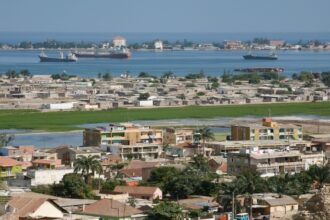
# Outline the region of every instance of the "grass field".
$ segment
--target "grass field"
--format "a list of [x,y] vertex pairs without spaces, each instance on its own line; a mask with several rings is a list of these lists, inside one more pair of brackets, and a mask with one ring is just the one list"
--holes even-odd
[[33,110],[0,110],[0,129],[7,129],[11,128],[20,129],[30,129],[54,131],[76,130],[75,126],[86,123],[115,122],[119,122],[135,120],[177,119],[182,118],[202,118],[225,117],[254,116],[264,116],[268,115],[268,110],[271,110],[272,115],[276,116],[293,115],[309,115],[330,116],[330,102],[321,102],[317,103],[300,103],[244,105],[201,106],[178,107],[164,108],[138,109],[118,109],[99,111],[77,111],[55,112],[41,112]]

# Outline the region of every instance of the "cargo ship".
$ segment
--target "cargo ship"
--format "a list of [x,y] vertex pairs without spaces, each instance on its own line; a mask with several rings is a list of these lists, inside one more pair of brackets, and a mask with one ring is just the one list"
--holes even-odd
[[278,56],[273,53],[267,56],[259,55],[253,55],[251,54],[245,55],[242,57],[246,60],[277,60],[278,58]]
[[79,59],[72,53],[68,53],[65,57],[61,51],[60,53],[60,57],[49,57],[43,52],[41,52],[39,56],[40,62],[75,62]]
[[122,59],[126,59],[131,57],[131,54],[129,50],[125,48],[123,49],[118,49],[103,51],[94,50],[90,51],[76,51],[74,52],[75,56],[82,58],[105,58]]

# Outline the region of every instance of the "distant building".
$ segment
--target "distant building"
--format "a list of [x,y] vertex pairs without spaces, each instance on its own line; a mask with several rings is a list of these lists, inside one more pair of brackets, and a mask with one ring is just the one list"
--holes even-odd
[[227,49],[243,49],[243,45],[241,41],[237,40],[225,40],[223,44],[224,44],[224,48]]
[[73,109],[74,107],[74,103],[72,102],[68,102],[70,103],[55,103],[45,104],[41,107],[44,109],[57,110],[66,110]]
[[303,136],[302,126],[298,125],[288,124],[280,124],[272,120],[273,119],[269,117],[262,120],[262,125],[255,124],[239,125],[235,125],[231,126],[231,139],[234,140],[302,140]]
[[163,50],[163,42],[159,40],[158,40],[154,42],[154,48],[157,50]]
[[113,42],[114,47],[126,47],[126,39],[124,37],[120,36],[116,36],[114,37],[112,42]]
[[283,47],[285,45],[285,41],[281,40],[270,40],[269,45],[274,47],[279,48]]

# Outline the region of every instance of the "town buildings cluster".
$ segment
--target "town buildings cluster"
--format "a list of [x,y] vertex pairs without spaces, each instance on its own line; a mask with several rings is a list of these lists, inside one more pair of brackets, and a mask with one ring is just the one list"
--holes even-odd
[[[224,141],[205,140],[202,131],[191,128],[166,128],[162,129],[130,123],[111,124],[107,126],[92,128],[85,128],[83,136],[83,146],[60,146],[50,149],[38,149],[33,146],[5,146],[0,148],[0,176],[7,186],[0,191],[4,200],[1,204],[3,219],[146,219],[149,210],[156,206],[160,201],[169,199],[160,187],[155,186],[139,185],[149,180],[154,170],[163,167],[171,167],[183,170],[191,165],[191,161],[198,155],[204,155],[210,168],[219,178],[224,177],[225,181],[231,181],[243,172],[248,172],[258,171],[263,179],[280,175],[300,173],[307,170],[312,166],[323,166],[328,164],[330,160],[330,137],[309,136],[308,140],[304,138],[303,127],[298,124],[285,124],[279,123],[268,117],[256,124],[232,124],[230,133]],[[66,175],[77,172],[75,165],[76,161],[81,157],[98,159],[103,171],[98,173],[92,172],[91,177],[96,180],[101,179],[105,180],[120,179],[124,184],[117,185],[111,190],[94,190],[94,199],[81,199],[65,198],[30,192],[31,188],[61,183]],[[237,195],[236,199],[242,207],[250,199],[253,203],[250,214],[256,219],[264,217],[268,219],[281,219],[298,213],[300,201],[290,196],[271,193],[260,193],[246,197],[246,195]],[[223,208],[213,196],[192,195],[176,201],[187,211],[195,210],[208,212],[207,219],[230,219],[231,214],[222,212]],[[236,213],[244,219],[248,214]]]
[[[151,107],[174,106],[201,105],[242,104],[285,102],[299,102],[328,101],[330,92],[329,88],[323,84],[320,79],[313,79],[307,82],[302,80],[285,78],[279,73],[267,73],[263,75],[278,74],[280,81],[274,84],[275,79],[252,81],[248,79],[237,79],[233,81],[226,81],[224,77],[207,77],[202,74],[194,74],[183,77],[174,76],[172,72],[168,77],[155,77],[147,73],[141,73],[136,77],[131,77],[127,74],[124,74],[120,77],[112,77],[108,74],[101,75],[96,78],[84,78],[63,76],[45,75],[34,75],[13,77],[9,73],[1,76],[0,81],[0,108],[5,109],[33,109],[56,110],[71,110],[75,109],[86,110],[107,109],[123,107]],[[253,76],[256,76],[250,73],[240,73]]]

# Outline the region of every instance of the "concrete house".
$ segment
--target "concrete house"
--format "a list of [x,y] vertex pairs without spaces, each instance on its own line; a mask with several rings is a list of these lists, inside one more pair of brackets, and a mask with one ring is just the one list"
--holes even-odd
[[163,195],[162,196],[162,192],[159,187],[137,186],[116,186],[114,190],[115,193],[128,193],[131,197],[150,200],[158,199],[162,199]]
[[65,213],[67,213],[64,209],[57,205],[53,200],[44,198],[38,198],[14,197],[7,203],[5,208],[8,215],[9,219],[14,220],[18,219],[22,220],[29,219],[63,219]]

